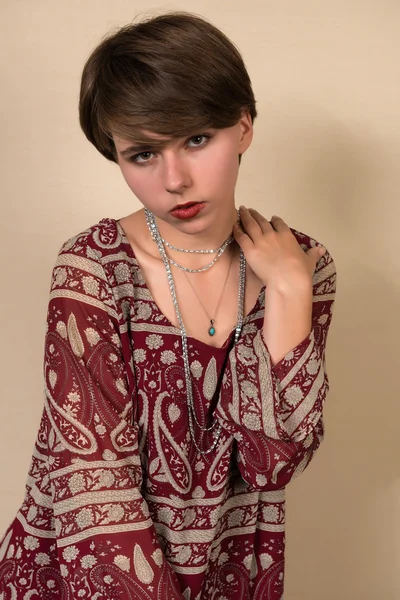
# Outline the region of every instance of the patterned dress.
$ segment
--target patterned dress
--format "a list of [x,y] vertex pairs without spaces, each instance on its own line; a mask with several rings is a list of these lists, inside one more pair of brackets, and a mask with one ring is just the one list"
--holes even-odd
[[[320,259],[314,278],[313,328],[310,335],[273,368],[262,336],[265,290],[261,292],[253,309],[246,317],[239,342],[233,347],[233,331],[221,349],[189,337],[188,343],[197,421],[205,425],[211,411],[222,427],[219,442],[214,451],[206,455],[198,454],[190,436],[180,333],[159,310],[146,285],[130,245],[117,220],[105,219],[67,242],[61,249],[54,269],[49,302],[45,354],[45,404],[32,459],[23,505],[0,543],[0,597],[4,600],[136,600],[278,600],[282,598],[284,565],[285,485],[307,467],[323,437],[322,410],[328,389],[324,355],[335,290],[335,268],[329,253]],[[303,249],[315,244],[308,236],[294,232]],[[197,441],[207,447],[213,438],[207,439],[196,430]]]

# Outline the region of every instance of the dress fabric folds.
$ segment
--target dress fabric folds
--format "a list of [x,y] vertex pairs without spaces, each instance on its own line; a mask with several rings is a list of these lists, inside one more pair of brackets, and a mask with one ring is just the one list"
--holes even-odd
[[[49,299],[44,363],[45,401],[28,477],[24,502],[0,543],[0,597],[4,600],[240,600],[281,600],[283,592],[284,566],[285,486],[308,466],[323,437],[322,411],[328,388],[324,350],[332,313],[336,277],[334,263],[328,253],[320,259],[314,277],[313,327],[309,336],[273,367],[262,335],[265,289],[245,319],[241,337],[233,347],[233,331],[222,348],[215,348],[193,338],[187,338],[197,420],[204,425],[211,411],[223,429],[215,451],[205,455],[198,454],[190,436],[180,333],[160,311],[149,292],[132,249],[117,220],[105,219],[63,244],[54,268]],[[195,430],[197,442],[207,448],[212,443],[212,434]],[[293,232],[304,249],[316,243],[307,236]]]

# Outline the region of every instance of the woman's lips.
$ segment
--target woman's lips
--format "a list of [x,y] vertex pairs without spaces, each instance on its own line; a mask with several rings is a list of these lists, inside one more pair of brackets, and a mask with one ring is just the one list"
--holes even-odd
[[198,215],[205,206],[205,202],[201,203],[196,203],[190,204],[180,207],[178,207],[169,212],[170,214],[176,218],[184,220],[192,218]]

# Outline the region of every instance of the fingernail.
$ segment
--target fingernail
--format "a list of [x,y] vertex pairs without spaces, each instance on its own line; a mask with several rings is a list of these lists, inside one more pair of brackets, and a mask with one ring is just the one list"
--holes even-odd
[[320,247],[319,250],[319,254],[321,257],[325,255],[326,251],[326,248],[322,247]]

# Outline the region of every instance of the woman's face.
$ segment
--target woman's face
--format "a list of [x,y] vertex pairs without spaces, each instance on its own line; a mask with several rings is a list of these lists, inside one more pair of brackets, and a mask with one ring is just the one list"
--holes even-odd
[[[239,163],[238,156],[246,151],[252,140],[252,124],[250,116],[246,114],[234,126],[222,129],[211,129],[195,133],[191,137],[172,140],[160,147],[159,142],[161,138],[155,135],[151,135],[157,142],[157,150],[153,150],[150,145],[145,147],[137,145],[133,142],[114,136],[114,141],[117,152],[118,164],[129,187],[142,204],[162,220],[186,233],[194,233],[206,230],[217,219],[231,218],[234,205],[234,194],[238,173]],[[189,203],[202,204],[202,208],[194,218],[177,218],[173,212],[176,207]]]

